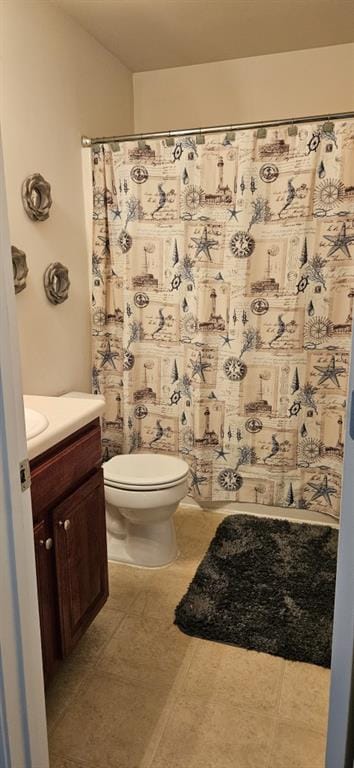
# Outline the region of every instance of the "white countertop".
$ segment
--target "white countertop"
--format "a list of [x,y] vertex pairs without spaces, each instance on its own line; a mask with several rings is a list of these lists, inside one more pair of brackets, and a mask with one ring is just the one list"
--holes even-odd
[[24,406],[43,413],[47,418],[49,423],[47,428],[40,434],[27,441],[28,458],[33,459],[90,422],[103,414],[105,406],[104,400],[99,396],[88,399],[79,398],[24,395]]

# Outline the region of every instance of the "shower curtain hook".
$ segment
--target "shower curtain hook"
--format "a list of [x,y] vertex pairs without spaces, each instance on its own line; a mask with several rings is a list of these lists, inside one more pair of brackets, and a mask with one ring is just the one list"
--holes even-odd
[[291,136],[296,136],[298,132],[298,129],[294,122],[294,120],[292,117],[290,125],[288,127],[288,135]]
[[327,115],[327,119],[324,123],[322,127],[322,130],[323,132],[328,134],[333,132],[334,128],[334,123],[331,121],[330,120],[329,115]]
[[266,127],[261,125],[262,126],[259,126],[256,133],[256,137],[262,139],[266,138],[267,134],[267,129]]
[[175,142],[174,137],[171,135],[171,131],[169,131],[167,136],[166,139],[166,145],[167,147],[174,146]]
[[205,142],[205,138],[203,134],[202,128],[199,128],[196,137],[196,144],[204,144]]
[[138,137],[138,147],[140,150],[144,150],[146,147],[146,143],[143,137],[143,134],[140,134]]

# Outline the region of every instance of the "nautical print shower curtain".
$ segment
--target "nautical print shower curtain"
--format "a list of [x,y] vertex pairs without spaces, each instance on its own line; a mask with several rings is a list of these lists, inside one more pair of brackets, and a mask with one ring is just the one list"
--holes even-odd
[[201,501],[239,501],[306,509],[338,517],[339,511],[354,288],[354,121],[337,121],[197,136],[96,146],[92,154],[94,210],[92,317],[93,349],[93,391],[106,395],[106,409],[103,427],[104,459],[121,452],[158,452],[182,455],[191,467],[191,493]]

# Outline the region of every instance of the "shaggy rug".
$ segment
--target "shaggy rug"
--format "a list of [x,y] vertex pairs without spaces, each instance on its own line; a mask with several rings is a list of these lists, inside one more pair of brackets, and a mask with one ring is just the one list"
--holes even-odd
[[338,534],[336,530],[328,526],[294,523],[288,521],[244,515],[232,515],[223,520],[185,595],[177,607],[175,622],[182,631],[190,635],[284,657],[288,659],[316,664],[326,667],[330,667],[332,626],[334,599]]

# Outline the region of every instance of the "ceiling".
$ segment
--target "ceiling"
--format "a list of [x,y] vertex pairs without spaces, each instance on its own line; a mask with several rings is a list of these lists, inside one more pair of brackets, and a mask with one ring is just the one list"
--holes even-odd
[[[344,43],[354,41],[354,0],[54,0],[60,7],[72,16],[105,47],[114,54],[133,72],[180,66]],[[309,72],[309,78],[316,79],[316,72]]]

